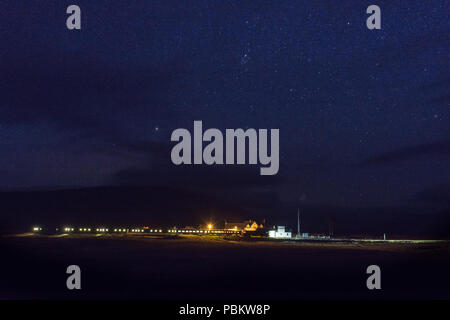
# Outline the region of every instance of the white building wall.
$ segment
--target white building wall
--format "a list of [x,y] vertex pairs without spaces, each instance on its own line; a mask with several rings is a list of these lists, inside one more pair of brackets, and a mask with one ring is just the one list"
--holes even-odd
[[276,232],[275,235],[276,238],[291,238],[291,232]]
[[290,238],[292,237],[292,233],[290,232],[286,232],[284,226],[280,226],[276,229],[278,230],[270,230],[269,233],[269,237],[274,238]]

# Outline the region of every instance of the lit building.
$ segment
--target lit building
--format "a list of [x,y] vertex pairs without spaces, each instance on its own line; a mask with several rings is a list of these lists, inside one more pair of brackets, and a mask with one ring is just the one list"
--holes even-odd
[[292,233],[285,230],[285,226],[278,226],[276,230],[269,230],[269,237],[272,238],[290,238],[292,237]]
[[249,221],[237,222],[229,222],[225,221],[225,225],[224,229],[226,230],[237,231],[256,231],[259,229],[263,228],[263,224],[258,224],[257,222],[252,220],[247,220]]

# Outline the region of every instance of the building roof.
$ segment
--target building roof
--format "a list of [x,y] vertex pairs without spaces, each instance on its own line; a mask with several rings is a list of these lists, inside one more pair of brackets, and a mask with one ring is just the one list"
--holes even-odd
[[236,229],[243,229],[249,225],[249,221],[239,222],[229,222],[225,221],[225,229],[232,229],[236,227],[238,228]]
[[260,228],[262,226],[253,220],[245,220],[247,221],[233,222],[225,221],[225,229],[234,229],[236,226],[236,229],[240,230],[244,230],[246,228],[251,228],[253,224],[256,224],[256,228]]

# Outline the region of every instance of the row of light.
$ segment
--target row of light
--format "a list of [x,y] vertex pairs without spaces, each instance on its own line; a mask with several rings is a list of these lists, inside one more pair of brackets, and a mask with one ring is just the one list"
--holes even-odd
[[[109,228],[96,228],[95,231],[98,232],[109,232]],[[130,229],[124,228],[116,229],[118,228],[114,229],[114,232],[128,232],[129,230]],[[136,233],[142,233],[146,231],[143,229],[131,229],[131,232]],[[80,233],[81,232],[90,232],[92,228],[79,228]],[[152,229],[148,231],[151,232],[157,232],[161,233],[164,231],[161,229]],[[69,232],[73,232],[74,228],[67,227],[63,229],[65,230],[63,231]],[[40,231],[43,229],[38,227],[34,227],[32,231]]]
[[178,230],[172,229],[174,230],[168,230],[169,233],[238,233],[239,231],[220,230]]
[[[171,229],[167,231],[170,233],[237,233],[240,231],[224,230],[183,230]],[[95,228],[96,232],[109,232],[109,228]],[[161,229],[150,229],[149,232],[152,233],[161,233],[164,231]],[[142,233],[146,231],[143,229],[131,229],[131,232],[136,233]],[[129,230],[130,229],[123,228],[121,229],[114,229],[114,232],[128,232]],[[92,228],[79,228],[80,233],[81,232],[90,232]],[[65,227],[64,230],[66,232],[73,232],[75,229],[71,227]],[[33,227],[33,231],[36,232],[42,231],[42,227]]]
[[[152,233],[161,233],[164,231],[161,229],[150,229],[149,232]],[[135,233],[145,232],[145,230],[143,229],[132,229],[131,232],[137,232]],[[125,232],[126,230],[124,229],[123,231]],[[120,228],[118,231],[120,232]]]
[[[62,229],[66,232],[74,232],[76,228],[69,227],[65,227]],[[96,228],[95,231],[98,232],[109,232],[109,228]],[[78,228],[79,232],[91,232],[91,228]],[[114,232],[127,232],[130,230],[126,228],[122,228],[120,229],[114,229]],[[131,232],[140,233],[146,231],[143,229],[131,229]],[[35,232],[43,231],[41,227],[36,226],[31,229]],[[148,231],[151,232],[157,232],[161,233],[164,231],[161,229],[152,229]]]

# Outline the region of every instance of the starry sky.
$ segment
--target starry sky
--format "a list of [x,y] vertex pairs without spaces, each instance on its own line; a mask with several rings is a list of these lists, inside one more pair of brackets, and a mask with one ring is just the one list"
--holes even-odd
[[[450,205],[450,84],[449,52],[450,48],[450,1],[369,1],[227,0],[128,1],[110,0],[43,1],[3,0],[0,4],[0,190],[52,189],[117,185],[176,186],[192,190],[207,190],[214,193],[268,194],[284,202],[304,201],[315,204],[349,206],[413,205],[419,203],[433,206]],[[280,170],[277,176],[259,177],[259,166],[174,166],[170,160],[170,135],[177,127],[192,130],[194,120],[202,120],[204,128],[280,128]],[[81,31],[66,30],[66,7],[71,4],[79,4],[82,16]],[[380,6],[382,15],[381,30],[368,30],[366,8],[374,3]]]

